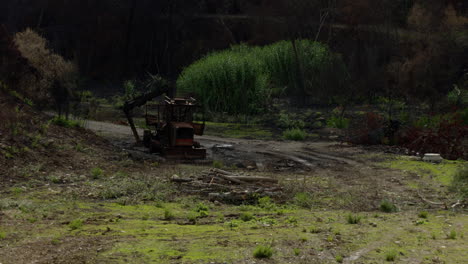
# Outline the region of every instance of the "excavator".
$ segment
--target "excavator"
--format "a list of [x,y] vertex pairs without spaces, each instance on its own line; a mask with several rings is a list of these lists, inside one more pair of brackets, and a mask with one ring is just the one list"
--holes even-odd
[[[137,143],[142,143],[152,153],[159,153],[164,157],[170,159],[206,159],[206,149],[202,148],[199,142],[195,141],[194,136],[197,135],[202,136],[205,128],[205,122],[203,117],[203,123],[199,123],[195,122],[193,117],[196,110],[201,108],[193,97],[185,98],[172,98],[165,96],[161,104],[156,105],[151,108],[147,103],[165,94],[169,94],[172,90],[168,83],[161,83],[156,89],[135,98],[124,103],[123,110],[130,126]],[[144,130],[143,140],[141,140],[133,120],[132,113],[132,109],[146,105],[145,117],[146,123],[148,129]]]

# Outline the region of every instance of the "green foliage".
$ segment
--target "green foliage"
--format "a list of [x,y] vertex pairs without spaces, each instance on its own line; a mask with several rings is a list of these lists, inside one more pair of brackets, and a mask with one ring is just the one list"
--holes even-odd
[[304,131],[304,130],[297,128],[292,128],[294,129],[289,129],[283,132],[283,138],[289,140],[300,141],[304,140],[307,136],[307,132]]
[[[283,41],[264,47],[249,47],[244,45],[234,46],[227,50],[210,54],[194,63],[185,69],[177,80],[177,87],[182,94],[189,94],[193,93],[202,98],[204,105],[211,111],[235,114],[241,113],[248,114],[263,112],[267,109],[270,98],[284,93],[297,96],[312,95],[319,95],[325,92],[329,93],[336,87],[342,87],[347,78],[347,74],[344,64],[339,57],[329,51],[325,45],[307,40],[296,40],[296,44],[298,56],[296,56],[291,41]],[[298,64],[302,70],[299,70]]]
[[344,259],[342,255],[339,254],[335,256],[335,260],[339,263],[342,263]]
[[209,207],[205,204],[200,202],[200,204],[199,202],[195,208],[195,211],[198,212],[207,212],[209,211]]
[[1,230],[0,231],[0,240],[1,240],[5,239],[7,235],[5,234],[7,233]]
[[255,249],[253,255],[256,258],[271,258],[273,254],[273,248],[272,250],[271,246],[265,245],[258,245]]
[[319,228],[315,226],[311,226],[310,228],[310,232],[316,234],[321,232],[322,230]]
[[130,100],[138,96],[139,96],[139,94],[136,89],[135,86],[135,82],[131,80],[126,80],[123,85],[124,91],[124,97],[126,101]]
[[466,164],[460,168],[455,174],[452,181],[450,188],[450,190],[455,192],[458,193],[461,198],[464,199],[468,198],[468,165]]
[[246,222],[253,220],[255,218],[253,214],[249,212],[243,212],[240,216],[239,218],[243,221]]
[[300,119],[297,115],[289,113],[285,111],[281,111],[278,119],[277,126],[281,128],[291,129],[292,128],[297,128],[301,129],[305,127],[305,125],[304,121]]
[[383,200],[380,205],[380,211],[388,213],[395,212],[397,211],[397,207],[391,202],[387,200]]
[[313,205],[312,197],[310,194],[310,193],[303,192],[299,192],[298,194],[297,192],[294,198],[294,203],[299,206],[305,208],[310,209]]
[[299,256],[301,252],[300,249],[296,248],[295,249],[294,247],[293,252],[295,256]]
[[396,250],[391,250],[387,252],[386,252],[385,256],[385,260],[390,262],[391,260],[392,262],[396,260],[398,253]]
[[104,172],[101,168],[97,167],[96,167],[92,169],[91,170],[91,175],[93,179],[97,179],[101,177],[102,176]]
[[461,89],[456,85],[454,85],[454,89],[450,91],[447,95],[447,100],[450,104],[460,106],[467,106],[468,104],[468,90],[466,89]]
[[222,161],[218,160],[213,160],[212,167],[220,169],[224,167],[224,165]]
[[449,239],[455,240],[457,236],[457,232],[456,231],[452,229],[448,235],[447,236],[448,240]]
[[267,76],[263,70],[259,61],[251,56],[246,56],[241,52],[231,50],[212,53],[196,62],[191,65],[182,72],[177,82],[178,89],[183,93],[194,93],[202,99],[203,103],[209,110],[217,112],[227,112],[233,114],[243,113],[248,114],[260,112],[266,105],[270,97],[270,91],[268,88]]
[[114,178],[108,179],[103,183],[103,187],[99,189],[98,195],[104,199],[123,199],[124,203],[125,204],[142,201],[142,200],[151,201],[162,201],[167,200],[169,196],[173,195],[175,192],[172,185],[158,181],[154,181],[153,177],[137,178],[125,177],[121,178],[115,177]]
[[350,120],[347,118],[342,117],[337,115],[332,115],[327,121],[327,126],[332,128],[345,129],[349,127]]
[[80,219],[76,219],[72,221],[68,224],[68,226],[71,230],[75,230],[80,229],[83,225],[83,221]]
[[66,117],[59,116],[55,116],[51,121],[52,125],[53,124],[67,128],[75,128],[80,127],[80,124],[76,121],[71,120],[64,118]]
[[348,214],[346,220],[347,218],[347,223],[350,224],[359,224],[362,218],[362,217],[358,215]]
[[166,220],[171,220],[175,218],[173,217],[175,217],[173,212],[169,208],[165,208],[164,211],[163,219]]
[[258,206],[264,209],[268,210],[272,210],[276,208],[276,206],[274,202],[272,201],[270,197],[266,196],[258,199]]
[[426,211],[422,211],[418,213],[418,217],[421,218],[427,219],[428,217],[428,212]]

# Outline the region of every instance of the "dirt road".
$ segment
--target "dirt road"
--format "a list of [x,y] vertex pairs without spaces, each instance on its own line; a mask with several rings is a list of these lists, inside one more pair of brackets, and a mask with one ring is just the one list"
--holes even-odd
[[[275,162],[279,159],[292,161],[307,169],[313,169],[319,166],[323,166],[336,164],[354,166],[362,165],[362,162],[352,157],[361,152],[357,149],[352,149],[341,146],[335,142],[302,142],[265,140],[237,139],[208,136],[203,136],[195,138],[208,150],[208,158],[212,160],[221,160],[228,165],[238,165],[251,166],[263,169],[268,163]],[[135,147],[133,135],[129,127],[123,125],[94,121],[86,121],[85,127],[108,139],[116,145],[128,150],[135,150],[144,151],[144,149]],[[143,134],[143,129],[137,129],[140,136]]]

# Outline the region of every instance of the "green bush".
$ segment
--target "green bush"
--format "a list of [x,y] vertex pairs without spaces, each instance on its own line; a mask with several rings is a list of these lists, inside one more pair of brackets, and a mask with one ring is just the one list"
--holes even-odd
[[59,116],[55,116],[51,121],[52,125],[53,124],[67,128],[73,128],[80,127],[80,124],[76,121],[71,120],[64,118],[66,117]]
[[252,56],[246,56],[241,52],[235,51],[232,49],[213,53],[197,61],[185,69],[181,74],[177,81],[177,86],[179,91],[184,94],[193,93],[200,97],[203,103],[209,110],[217,112],[227,112],[233,114],[243,113],[248,114],[257,113],[261,108],[265,107],[270,97],[270,90],[268,87],[268,77],[261,67],[261,63]]
[[258,245],[254,251],[253,256],[256,258],[271,258],[273,254],[273,248],[272,250],[271,246],[267,246],[259,245],[259,247]]
[[304,140],[307,136],[307,134],[304,130],[296,128],[292,128],[294,129],[289,129],[283,132],[283,138],[289,140],[300,141]]
[[163,219],[166,220],[170,220],[174,219],[175,215],[174,217],[174,213],[170,209],[166,208],[165,210],[164,208],[164,214]]
[[421,218],[427,219],[428,217],[428,212],[426,211],[422,211],[418,213],[418,217]]
[[212,167],[220,169],[224,167],[224,166],[223,162],[218,160],[214,160],[212,164]]
[[100,168],[96,167],[91,170],[91,175],[93,179],[97,179],[101,177],[102,176],[104,171]]
[[380,210],[383,212],[392,213],[390,212],[395,212],[397,211],[397,207],[394,204],[387,200],[383,200],[380,205]]
[[241,214],[239,218],[243,221],[246,222],[253,220],[255,218],[253,214],[249,212],[245,212]]
[[465,165],[459,169],[455,174],[452,181],[450,189],[451,190],[457,193],[461,196],[460,198],[464,199],[468,199],[468,165]]
[[386,251],[385,257],[386,261],[392,261],[392,262],[396,260],[398,253],[396,250],[391,250],[387,252]]
[[336,116],[334,115],[327,120],[327,126],[332,128],[345,129],[349,127],[350,120],[347,118],[342,117],[340,116]]
[[359,224],[362,218],[362,217],[358,215],[348,214],[347,219],[347,223],[350,224]]
[[313,206],[313,203],[311,195],[309,193],[301,192],[300,193],[296,193],[294,200],[295,204],[301,207],[309,209]]
[[457,232],[456,231],[452,229],[448,235],[447,236],[448,240],[449,239],[455,240],[457,236]]
[[83,221],[81,219],[77,219],[72,221],[68,224],[68,225],[71,230],[75,230],[81,228],[83,225]]

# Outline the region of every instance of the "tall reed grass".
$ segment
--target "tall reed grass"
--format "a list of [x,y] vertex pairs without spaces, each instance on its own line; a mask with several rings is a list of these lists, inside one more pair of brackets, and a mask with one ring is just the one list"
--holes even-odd
[[234,114],[252,114],[264,112],[272,97],[287,96],[321,95],[333,90],[331,86],[341,86],[340,80],[345,76],[346,69],[341,59],[324,45],[317,42],[306,40],[295,40],[297,58],[291,41],[282,41],[263,47],[250,47],[246,45],[238,45],[226,50],[209,54],[186,68],[181,74],[177,82],[179,94],[198,96],[210,111],[223,112]]

